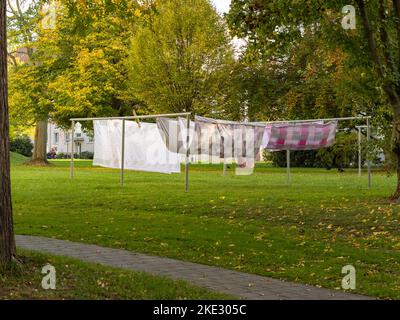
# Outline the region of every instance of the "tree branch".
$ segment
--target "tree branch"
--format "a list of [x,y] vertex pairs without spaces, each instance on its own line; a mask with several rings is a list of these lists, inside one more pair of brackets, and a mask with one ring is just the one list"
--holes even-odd
[[397,69],[395,65],[395,63],[390,51],[390,43],[389,36],[385,27],[387,23],[387,16],[385,11],[384,2],[382,1],[379,6],[379,16],[381,23],[380,28],[379,26],[380,32],[380,38],[383,44],[383,49],[382,49],[385,60],[388,67],[393,73],[397,73]]
[[17,61],[15,56],[11,53],[7,53],[8,56],[11,60],[13,65],[15,66],[17,65]]
[[383,82],[383,88],[388,97],[391,104],[396,117],[400,117],[400,98],[396,90],[396,86],[390,81],[388,81],[387,76],[385,71],[385,67],[379,54],[371,25],[369,19],[364,0],[355,0],[358,6],[360,11],[365,33],[368,41],[369,50],[373,60],[377,68],[378,75],[382,78]]
[[396,24],[397,36],[398,52],[399,56],[398,57],[398,62],[400,65],[400,0],[393,0],[393,5],[396,18]]
[[376,43],[371,25],[369,19],[364,0],[356,0],[357,3],[360,11],[363,24],[365,32],[368,42],[369,49],[373,60],[376,65],[377,66],[379,75],[383,78],[385,78],[386,74],[385,76],[384,66],[381,59],[380,55],[379,55]]
[[11,13],[12,13],[16,16],[18,15],[15,8],[13,7],[10,0],[7,0],[8,7],[11,11]]

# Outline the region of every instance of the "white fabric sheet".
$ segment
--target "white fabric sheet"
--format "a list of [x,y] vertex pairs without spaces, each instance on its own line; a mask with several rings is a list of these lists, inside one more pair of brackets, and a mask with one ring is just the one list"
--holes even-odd
[[[168,151],[156,125],[151,123],[141,123],[140,128],[136,122],[130,121],[125,121],[125,156],[124,167],[129,170],[133,170],[164,173],[180,173],[180,165],[179,156],[175,153]],[[95,140],[94,147],[95,151],[93,164],[105,167],[114,168],[121,168],[122,144],[122,120],[98,120],[94,122],[94,130]]]
[[94,122],[94,154],[93,165],[111,168],[121,168],[121,154],[122,138],[121,134],[122,130],[122,120],[99,120]]

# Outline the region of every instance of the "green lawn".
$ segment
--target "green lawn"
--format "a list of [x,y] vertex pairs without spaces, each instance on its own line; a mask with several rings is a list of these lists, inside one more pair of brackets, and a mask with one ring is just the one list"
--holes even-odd
[[[24,260],[22,264],[15,264],[7,268],[0,269],[0,299],[158,299],[227,299],[225,295],[210,292],[206,290],[192,286],[182,281],[173,281],[168,279],[151,276],[146,274],[127,271],[91,264],[83,263],[76,260],[21,251],[20,254]],[[56,290],[44,290],[41,285],[43,275],[40,271],[48,262],[56,268]]]
[[11,152],[10,156],[11,164],[14,165],[22,165],[29,159],[24,156],[14,152]]
[[259,165],[254,176],[236,177],[230,169],[224,178],[221,166],[192,166],[190,173],[190,193],[184,194],[184,175],[167,175],[138,172],[126,172],[125,189],[119,186],[119,171],[92,167],[90,161],[78,161],[75,179],[69,180],[69,161],[54,161],[49,168],[35,168],[19,165],[12,166],[13,192],[16,233],[53,237],[131,250],[222,267],[331,288],[339,289],[342,277],[341,268],[350,263],[357,269],[357,292],[383,298],[400,298],[400,231],[399,226],[400,206],[388,202],[387,198],[394,189],[395,177],[388,177],[383,173],[374,174],[372,190],[367,189],[367,177],[358,178],[355,171],[338,172],[321,169],[293,169],[292,186],[286,186],[285,169],[269,168],[265,165]]

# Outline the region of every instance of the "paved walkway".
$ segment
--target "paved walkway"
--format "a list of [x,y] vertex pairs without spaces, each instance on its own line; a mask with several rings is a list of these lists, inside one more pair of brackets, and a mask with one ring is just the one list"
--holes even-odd
[[270,278],[209,266],[137,253],[124,250],[114,249],[86,244],[41,237],[16,235],[17,247],[25,249],[74,258],[84,261],[141,272],[145,272],[174,279],[185,280],[198,286],[207,288],[211,290],[236,296],[244,299],[259,300],[283,300],[294,299],[304,300],[325,299],[355,300],[370,299],[369,297],[354,295],[336,291],[282,281]]

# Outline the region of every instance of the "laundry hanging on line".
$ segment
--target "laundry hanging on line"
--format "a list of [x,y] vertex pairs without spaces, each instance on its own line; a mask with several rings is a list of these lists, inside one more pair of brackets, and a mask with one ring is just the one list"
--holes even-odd
[[[264,130],[264,126],[239,122],[213,119],[197,116],[195,117],[197,137],[200,137],[199,147],[202,154],[207,154],[202,150],[207,150],[208,146],[211,145],[211,153],[213,156],[220,155],[220,158],[224,159],[225,163],[237,162],[235,173],[238,175],[249,175],[253,173],[255,163],[255,159],[259,156]],[[219,134],[220,140],[217,139]]]
[[[255,154],[258,155],[265,126],[261,125],[254,126],[249,124],[231,121],[219,120],[197,116],[195,116],[195,122],[190,121],[189,138],[190,154],[194,155],[217,156],[221,159],[225,158],[234,158],[236,150],[236,156],[245,155],[246,145],[249,149],[253,146]],[[158,127],[168,149],[172,152],[177,152],[182,154],[186,154],[187,125],[186,119],[180,118],[178,120],[167,118],[158,118],[157,123]],[[224,156],[224,152],[228,157]]]
[[[180,117],[176,119],[161,117],[157,119],[157,125],[160,134],[165,144],[169,151],[183,155],[186,155],[187,149],[187,119]],[[190,121],[189,134],[189,142],[190,154],[194,154],[193,152],[195,151],[193,142],[195,129],[195,123],[192,121]]]
[[[141,123],[140,127],[135,121],[125,121],[125,140],[124,163],[124,168],[131,170],[165,173],[180,173],[180,162],[177,154],[168,150],[165,145],[156,124],[150,123]],[[94,158],[93,165],[97,165],[110,168],[115,168],[120,169],[122,160],[122,120],[94,120]]]
[[93,165],[111,168],[121,168],[121,158],[122,152],[121,144],[122,138],[121,134],[122,130],[121,121],[119,120],[97,120],[93,121],[94,131],[94,154]]
[[[157,118],[157,123],[160,133],[162,136],[169,151],[179,153],[183,161],[186,158],[187,148],[187,135],[188,131],[187,126],[187,119],[182,118],[174,119],[160,117],[162,118]],[[199,148],[202,138],[204,141],[205,136],[202,137],[197,124],[193,121],[190,121],[189,132],[189,152],[191,157],[195,157],[198,160],[202,160],[198,157],[203,157],[202,162],[219,163],[222,156],[219,154],[213,154],[210,147],[209,140],[207,140],[207,150]],[[219,141],[221,137],[216,127],[210,129],[214,130],[213,134],[208,133],[216,138],[214,139]]]
[[[227,163],[237,162],[236,174],[251,174],[254,168],[255,160],[259,153],[265,126],[261,125],[248,124],[232,121],[219,120],[197,116],[195,116],[195,122],[190,122],[189,140],[190,154],[199,156],[201,162],[210,163],[220,163],[222,158]],[[186,119],[180,119],[158,118],[157,124],[167,146],[170,151],[182,154],[186,154],[187,125]]]
[[331,146],[335,141],[338,121],[331,121],[324,124],[320,122],[283,124],[270,124],[266,125],[262,142],[262,148],[272,151],[287,150],[293,150],[297,151],[302,150],[314,150]]

